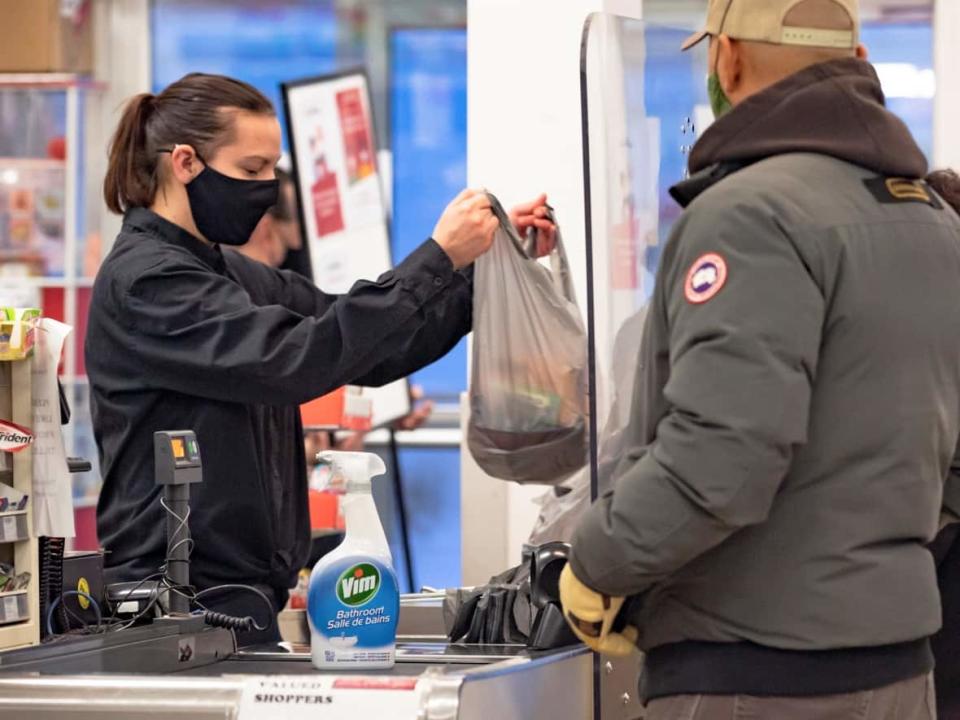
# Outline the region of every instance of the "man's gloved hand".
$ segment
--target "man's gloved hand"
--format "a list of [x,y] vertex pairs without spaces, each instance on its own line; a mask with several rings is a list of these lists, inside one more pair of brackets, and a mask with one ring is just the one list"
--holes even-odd
[[561,574],[559,584],[561,602],[565,618],[578,638],[594,651],[607,655],[624,657],[630,655],[636,648],[635,644],[638,637],[637,629],[630,626],[624,628],[622,632],[614,632],[614,624],[625,602],[625,597],[613,597],[596,592],[582,583],[576,576],[568,562]]

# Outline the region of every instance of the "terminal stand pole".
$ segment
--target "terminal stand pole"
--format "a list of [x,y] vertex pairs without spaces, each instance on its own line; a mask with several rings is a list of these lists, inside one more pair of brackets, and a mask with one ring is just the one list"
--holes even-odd
[[190,585],[190,557],[192,544],[188,522],[189,510],[190,485],[202,481],[202,467],[199,448],[193,431],[182,430],[178,431],[162,431],[154,433],[155,480],[161,487],[166,516],[167,549],[165,561],[165,581],[178,590],[168,591],[167,603],[169,615],[188,615],[190,611],[190,599],[186,593]]
[[[189,524],[181,521],[186,518],[189,510],[189,484],[170,484],[163,487],[165,502],[172,512],[167,512],[167,545],[169,552],[166,562],[166,573],[172,585],[178,588],[186,588],[190,583],[189,573],[190,537]],[[168,598],[169,614],[189,614],[190,608],[189,598],[179,592],[170,592]]]

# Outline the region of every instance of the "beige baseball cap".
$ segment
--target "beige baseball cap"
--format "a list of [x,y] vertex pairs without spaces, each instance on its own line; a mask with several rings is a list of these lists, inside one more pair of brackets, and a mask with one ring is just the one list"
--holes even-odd
[[726,35],[733,39],[787,45],[843,49],[855,49],[859,43],[859,0],[709,0],[706,28],[689,37],[682,45],[682,50],[688,50],[710,36]]

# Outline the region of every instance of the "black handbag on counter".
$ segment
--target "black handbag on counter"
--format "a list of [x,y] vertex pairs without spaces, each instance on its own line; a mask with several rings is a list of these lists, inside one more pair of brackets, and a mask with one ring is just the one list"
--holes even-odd
[[569,558],[570,546],[565,543],[549,543],[526,550],[522,564],[492,578],[488,584],[480,587],[448,591],[444,604],[444,618],[450,641],[456,643],[496,645],[524,645],[534,650],[546,650],[576,645],[579,641],[564,620],[559,597],[559,577]]

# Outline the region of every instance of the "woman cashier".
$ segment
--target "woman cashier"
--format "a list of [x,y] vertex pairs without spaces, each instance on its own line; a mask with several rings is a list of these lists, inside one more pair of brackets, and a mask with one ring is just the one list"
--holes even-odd
[[[464,190],[443,213],[431,238],[377,282],[358,282],[346,296],[327,295],[296,274],[272,269],[235,254],[226,263],[220,247],[244,244],[264,214],[278,199],[274,168],[281,155],[281,131],[271,103],[252,86],[220,75],[190,74],[156,95],[142,94],[129,101],[113,138],[104,190],[108,208],[124,215],[123,227],[94,283],[85,348],[94,428],[104,482],[98,506],[98,536],[106,551],[106,582],[136,582],[158,573],[166,557],[165,517],[154,476],[153,432],[191,428],[197,435],[204,461],[203,483],[192,485],[190,525],[193,537],[191,582],[197,590],[233,586],[204,598],[203,605],[232,615],[257,617],[266,626],[264,599],[235,585],[253,585],[280,611],[305,559],[309,527],[289,529],[290,517],[280,510],[298,499],[306,507],[305,481],[292,488],[268,472],[264,416],[268,407],[298,405],[346,384],[381,385],[407,375],[446,354],[471,327],[471,263],[490,247],[497,223],[485,194]],[[518,224],[552,230],[540,207],[530,205]],[[275,622],[267,631],[243,637],[247,643],[277,638]],[[257,292],[249,293],[239,278],[256,275]]]

